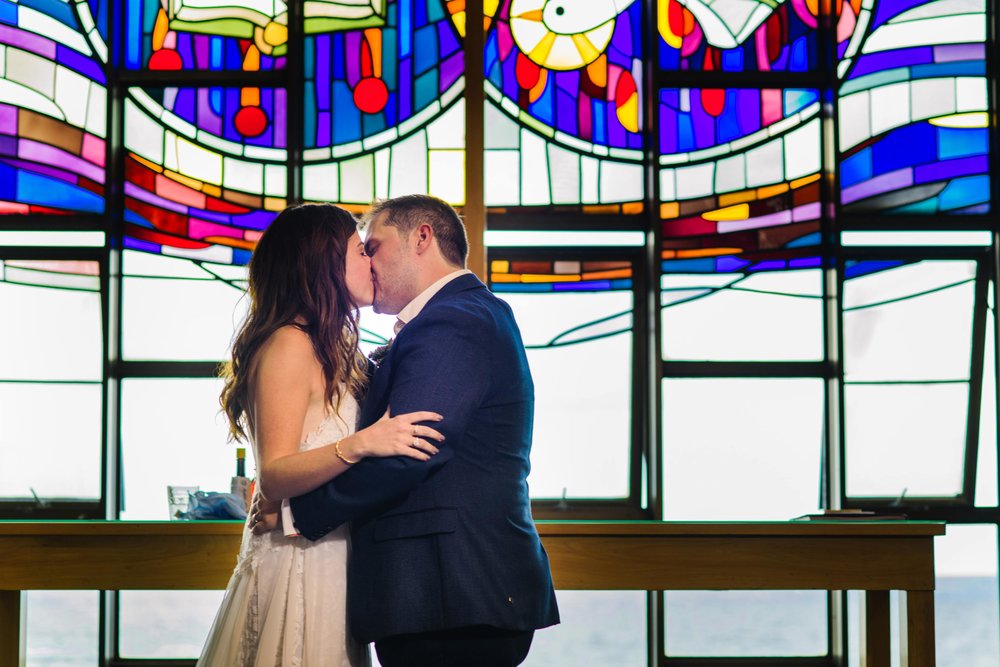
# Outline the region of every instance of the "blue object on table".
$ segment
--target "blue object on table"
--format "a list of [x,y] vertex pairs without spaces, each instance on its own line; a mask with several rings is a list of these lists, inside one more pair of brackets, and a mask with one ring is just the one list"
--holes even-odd
[[244,520],[247,516],[244,499],[232,493],[197,491],[189,494],[188,511],[179,513],[178,517],[183,520],[239,519]]

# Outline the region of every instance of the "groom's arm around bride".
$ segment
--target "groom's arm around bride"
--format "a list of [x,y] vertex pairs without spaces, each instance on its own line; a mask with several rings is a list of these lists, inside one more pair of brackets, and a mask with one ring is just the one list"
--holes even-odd
[[373,210],[367,242],[375,281],[375,307],[379,312],[398,313],[403,326],[373,378],[363,409],[360,427],[370,425],[390,409],[393,415],[419,410],[436,411],[445,418],[434,426],[445,435],[439,453],[426,462],[403,457],[364,459],[342,475],[314,491],[291,501],[297,530],[314,540],[344,522],[352,522],[352,558],[349,569],[348,616],[353,632],[361,641],[375,641],[383,665],[517,665],[525,658],[533,630],[559,622],[548,562],[531,518],[527,484],[533,412],[533,386],[520,334],[509,307],[464,268],[467,251],[464,228],[454,210],[442,201],[423,196],[408,196],[380,203]]

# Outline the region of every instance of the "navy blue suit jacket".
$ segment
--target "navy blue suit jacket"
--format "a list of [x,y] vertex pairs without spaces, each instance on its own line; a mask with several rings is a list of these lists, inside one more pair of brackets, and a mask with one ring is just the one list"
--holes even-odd
[[398,634],[421,633],[475,625],[489,625],[512,630],[536,629],[558,623],[559,619],[547,557],[532,521],[527,483],[533,414],[533,386],[520,334],[508,305],[493,295],[474,275],[463,275],[446,284],[400,332],[374,376],[362,410],[360,428],[373,424],[390,405],[392,415],[427,409],[444,415],[443,422],[431,424],[446,436],[438,454],[425,463],[408,457],[368,458],[320,488],[290,501],[297,529],[313,541],[344,522],[352,522],[352,554],[348,576],[348,610],[352,631],[363,643]]

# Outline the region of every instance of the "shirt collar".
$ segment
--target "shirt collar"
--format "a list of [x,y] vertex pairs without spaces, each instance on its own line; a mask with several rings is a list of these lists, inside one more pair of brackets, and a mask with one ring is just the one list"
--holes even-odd
[[453,280],[461,276],[472,273],[472,271],[465,269],[460,269],[444,276],[428,287],[404,307],[397,316],[397,321],[394,327],[394,332],[397,336],[401,329],[421,312],[424,307],[442,288]]

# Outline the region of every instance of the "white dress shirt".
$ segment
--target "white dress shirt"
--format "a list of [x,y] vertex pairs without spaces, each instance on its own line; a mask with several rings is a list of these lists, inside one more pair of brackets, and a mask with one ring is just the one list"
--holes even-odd
[[[419,314],[426,305],[442,288],[453,280],[461,276],[473,273],[467,269],[460,269],[446,275],[428,287],[410,302],[398,313],[396,322],[394,326],[394,334],[398,335],[402,328]],[[285,536],[299,536],[300,534],[295,527],[293,514],[290,505],[289,499],[283,499],[281,506],[282,525]]]

